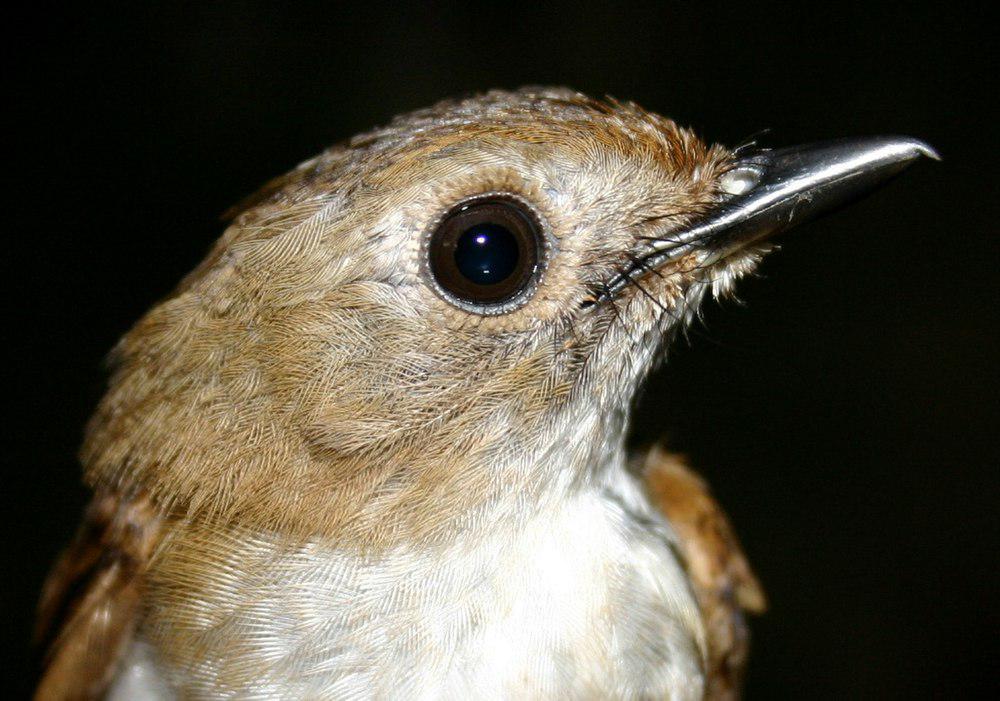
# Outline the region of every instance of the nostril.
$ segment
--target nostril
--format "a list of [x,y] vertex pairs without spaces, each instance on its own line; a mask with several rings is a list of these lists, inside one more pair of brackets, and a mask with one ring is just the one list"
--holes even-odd
[[743,194],[757,185],[761,178],[762,174],[758,168],[751,166],[738,166],[724,174],[720,179],[720,187],[722,191],[728,195],[733,196]]

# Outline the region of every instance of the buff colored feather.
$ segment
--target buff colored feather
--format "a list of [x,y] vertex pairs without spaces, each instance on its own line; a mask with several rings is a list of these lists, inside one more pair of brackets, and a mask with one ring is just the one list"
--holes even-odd
[[[723,294],[760,256],[752,249],[705,268],[693,260],[678,260],[606,304],[592,303],[647,236],[675,232],[719,202],[719,179],[731,163],[730,153],[635,105],[596,101],[568,90],[528,89],[448,102],[403,117],[306,162],[242,205],[205,261],[128,333],[113,351],[114,375],[87,432],[82,458],[103,525],[73,548],[53,573],[43,607],[58,632],[37,698],[94,698],[112,681],[119,695],[152,669],[159,685],[186,697],[347,698],[396,696],[701,697],[709,674],[729,675],[719,688],[734,689],[745,648],[739,605],[760,609],[762,596],[723,517],[701,484],[687,475],[673,486],[663,467],[651,467],[652,493],[667,515],[659,514],[628,465],[623,445],[631,397],[659,356],[663,340],[690,320],[706,293]],[[427,285],[419,256],[428,227],[455,202],[483,192],[513,192],[538,209],[551,250],[537,291],[523,307],[499,316],[479,316],[450,305]],[[721,527],[713,533],[686,522],[706,512]],[[68,618],[49,613],[70,603]],[[717,662],[736,650],[724,671]]]

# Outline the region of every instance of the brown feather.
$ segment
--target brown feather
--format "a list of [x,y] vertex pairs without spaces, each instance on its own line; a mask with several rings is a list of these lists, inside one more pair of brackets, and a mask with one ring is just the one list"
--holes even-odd
[[749,633],[743,612],[761,613],[767,608],[764,593],[749,565],[725,514],[710,493],[708,485],[677,457],[656,446],[647,455],[644,466],[646,485],[654,502],[669,520],[677,537],[700,608],[706,629],[708,652],[706,698],[718,701],[739,698],[749,647]]
[[[116,371],[89,430],[82,454],[87,482],[99,493],[77,542],[58,564],[43,597],[41,632],[53,639],[37,699],[92,698],[102,693],[124,653],[143,605],[143,634],[167,633],[181,643],[153,642],[187,689],[201,683],[196,663],[222,660],[241,674],[259,675],[262,655],[244,645],[251,638],[240,624],[226,627],[214,657],[183,626],[196,592],[222,591],[213,603],[227,622],[256,592],[226,599],[233,568],[220,567],[220,557],[232,557],[241,570],[252,572],[277,554],[309,546],[373,558],[398,549],[435,549],[469,533],[470,525],[515,528],[566,483],[582,489],[622,437],[624,409],[660,337],[695,306],[708,285],[718,295],[755,260],[750,255],[707,271],[686,258],[623,290],[608,305],[587,304],[649,236],[668,236],[719,201],[718,181],[732,160],[725,149],[704,144],[674,123],[628,104],[596,102],[565,90],[496,93],[411,114],[321,155],[271,184],[241,209],[205,261],[128,333],[114,353]],[[427,285],[419,251],[438,216],[454,203],[483,192],[511,192],[531,203],[547,225],[553,251],[532,300],[509,313],[483,317],[453,306]],[[747,634],[739,607],[763,600],[723,516],[700,480],[655,452],[649,486],[676,527],[708,632],[711,692],[737,689]],[[679,651],[701,639],[698,614],[682,581],[677,580]],[[246,551],[232,533],[261,537],[260,557],[242,561]],[[171,523],[169,546],[154,502],[184,523]],[[527,469],[536,456],[559,454],[560,465]],[[128,485],[144,495],[123,498],[117,486]]]
[[[172,511],[223,526],[238,525],[375,552],[400,544],[444,539],[462,519],[505,493],[522,493],[536,477],[526,473],[500,475],[487,466],[498,439],[528,445],[545,429],[553,409],[568,401],[585,359],[602,340],[609,307],[582,311],[580,302],[620,269],[623,252],[634,248],[645,221],[679,212],[691,218],[716,202],[716,180],[729,161],[726,150],[706,145],[670,121],[630,105],[593,101],[568,90],[491,94],[464,104],[450,102],[397,119],[392,124],[333,148],[275,181],[232,213],[235,219],[203,264],[129,332],[113,354],[116,371],[90,426],[82,455],[89,485],[138,484]],[[454,201],[486,191],[514,191],[534,204],[562,243],[531,303],[508,314],[482,317],[454,308],[424,284],[415,258],[402,252],[418,249],[431,220]],[[539,183],[569,175],[585,183],[562,205],[540,191]],[[669,305],[680,280],[667,275],[643,285]],[[538,342],[550,327],[571,352]],[[630,307],[649,324],[659,310],[641,302]],[[497,415],[519,418],[507,431],[495,431]],[[571,323],[578,333],[571,341],[561,331]]]
[[45,650],[42,672],[35,694],[36,701],[63,699],[97,699],[103,694],[112,678],[134,629],[140,602],[142,574],[159,538],[161,518],[150,499],[144,495],[127,496],[103,490],[93,498],[75,540],[56,563],[44,586],[40,603],[36,640]]

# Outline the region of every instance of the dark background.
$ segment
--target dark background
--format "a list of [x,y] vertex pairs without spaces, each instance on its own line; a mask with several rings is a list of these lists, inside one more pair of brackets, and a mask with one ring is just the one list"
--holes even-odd
[[3,247],[6,371],[13,406],[4,422],[5,586],[1,587],[12,670],[28,670],[26,642],[36,594],[49,562],[70,535],[87,497],[74,459],[84,422],[103,390],[105,353],[137,317],[193,267],[222,229],[218,214],[255,187],[335,141],[448,95],[545,82],[636,101],[730,145],[767,126],[774,146],[845,135],[904,133],[926,139],[941,151],[943,163],[923,162],[871,198],[796,233],[741,289],[746,307],[709,305],[705,323],[678,345],[639,403],[636,440],[666,435],[713,482],[769,594],[772,610],[754,623],[755,646],[748,681],[749,698],[967,698],[996,677],[997,599],[997,206],[996,114],[984,105],[996,92],[992,26],[972,8],[941,4],[819,3],[800,9],[757,2],[710,9],[697,2],[605,7],[585,2],[519,8],[508,3],[340,8],[332,4],[206,2],[72,9],[35,3],[28,18],[7,21],[4,66],[8,96]]

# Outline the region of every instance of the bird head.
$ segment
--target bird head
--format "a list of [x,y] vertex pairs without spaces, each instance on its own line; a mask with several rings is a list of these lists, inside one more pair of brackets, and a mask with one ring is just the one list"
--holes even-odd
[[511,519],[601,480],[622,461],[631,398],[671,334],[689,322],[706,295],[722,295],[759,261],[771,235],[865,191],[930,150],[919,142],[898,138],[870,139],[775,151],[730,149],[707,145],[671,121],[630,104],[596,101],[566,90],[528,89],[441,103],[333,148],[272,183],[239,212],[205,261],[123,338],[112,355],[116,371],[88,432],[83,458],[91,482],[147,490],[166,508],[190,518],[217,520],[368,548],[451,538],[468,524]]

